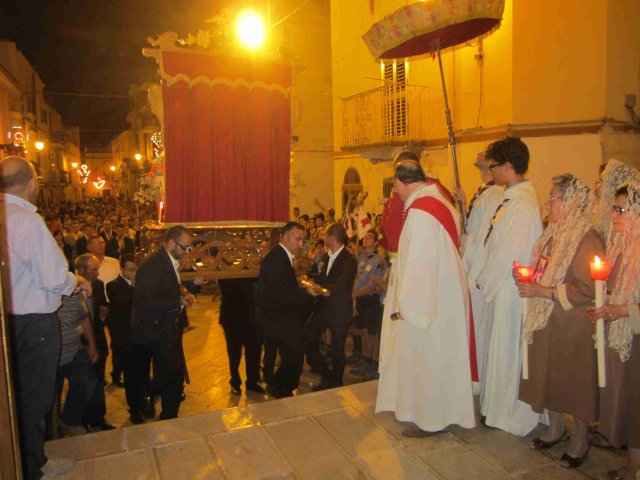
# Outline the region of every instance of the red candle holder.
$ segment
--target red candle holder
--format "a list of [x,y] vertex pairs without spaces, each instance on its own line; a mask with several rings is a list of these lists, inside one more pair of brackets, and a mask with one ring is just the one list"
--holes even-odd
[[603,261],[596,255],[593,262],[590,262],[590,274],[592,279],[600,281],[606,281],[610,274],[612,266],[610,261]]
[[515,268],[517,268],[518,272],[520,275],[520,281],[524,283],[531,283],[535,272],[535,267],[533,266],[525,266],[519,265]]

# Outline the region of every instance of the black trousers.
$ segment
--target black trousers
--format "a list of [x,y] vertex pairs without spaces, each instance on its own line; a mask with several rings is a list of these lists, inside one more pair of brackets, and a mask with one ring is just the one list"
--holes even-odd
[[299,385],[299,381],[303,366],[304,358],[304,348],[302,342],[302,329],[300,329],[300,336],[298,341],[291,341],[283,339],[273,339],[277,349],[280,354],[280,365],[275,372],[273,382],[274,386],[288,393],[292,393]]
[[141,345],[133,345],[127,348],[127,354],[124,369],[125,394],[129,409],[129,414],[134,415],[140,413],[143,399],[149,392],[151,377],[150,373],[151,365],[151,356],[149,350]]
[[68,381],[69,387],[60,418],[65,425],[74,426],[82,425],[83,421],[83,416],[94,395],[98,381],[90,359],[86,349],[81,348],[70,362],[60,367],[58,371],[57,394],[59,399],[61,396],[65,377]]
[[53,403],[56,378],[61,347],[60,322],[55,312],[46,314],[9,315],[8,320],[12,342],[15,387],[16,391],[23,473],[25,480],[38,479],[42,477],[41,467],[48,463],[44,450],[46,417]]
[[135,346],[136,355],[132,360],[133,365],[129,372],[133,378],[125,380],[126,384],[144,384],[148,376],[148,359],[153,361],[153,378],[146,393],[140,388],[131,396],[133,401],[139,407],[145,395],[153,396],[159,394],[161,398],[162,405],[161,420],[177,417],[180,404],[180,397],[182,393],[185,372],[181,341],[181,337],[176,330],[175,334],[170,337],[165,337],[147,344]]
[[275,366],[278,352],[276,343],[273,339],[269,338],[264,338],[263,341],[264,345],[263,368],[263,375],[265,382],[269,384],[273,383],[274,379]]
[[[290,393],[297,388],[304,361],[304,350],[302,320],[296,315],[283,315],[276,311],[269,311],[258,308],[255,314],[259,325],[261,325],[265,343],[273,354],[276,350],[280,355],[280,364],[270,385],[285,392]],[[273,369],[275,362],[275,355],[273,355],[273,364],[264,367]]]
[[92,366],[97,381],[92,395],[83,417],[83,425],[98,425],[105,422],[106,408],[106,401],[104,389],[105,385],[105,372],[108,349],[101,348],[98,344],[99,358]]
[[260,359],[261,348],[255,327],[246,322],[237,321],[232,321],[221,325],[224,331],[230,368],[230,385],[234,387],[240,387],[242,381],[238,370],[242,355],[243,346],[244,348],[245,365],[246,379],[246,385],[253,385],[259,382]]
[[[323,383],[333,386],[341,386],[343,383],[343,376],[345,365],[345,342],[348,324],[341,324],[334,321],[329,321],[324,311],[316,311],[311,315],[304,328],[305,348],[308,362],[311,367],[321,373]],[[332,367],[330,370],[319,350],[321,335],[328,328],[331,333],[331,344],[329,349],[329,353],[331,360]]]
[[112,362],[112,373],[111,371],[112,382],[121,381],[124,372],[126,360],[127,360],[128,348],[127,346],[119,345],[114,345],[112,342],[111,346]]

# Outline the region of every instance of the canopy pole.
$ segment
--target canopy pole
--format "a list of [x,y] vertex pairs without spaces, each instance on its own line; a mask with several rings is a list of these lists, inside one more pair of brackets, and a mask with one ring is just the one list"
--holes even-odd
[[[445,111],[449,141],[451,146],[453,165],[456,189],[460,189],[461,187],[458,168],[456,150],[456,144],[452,122],[451,113],[449,107],[448,99],[441,57],[441,51],[439,41],[436,46],[436,50],[438,61],[443,94],[444,97]],[[466,217],[466,206],[458,199],[457,204],[462,216],[461,221],[462,233],[466,233],[465,223]]]

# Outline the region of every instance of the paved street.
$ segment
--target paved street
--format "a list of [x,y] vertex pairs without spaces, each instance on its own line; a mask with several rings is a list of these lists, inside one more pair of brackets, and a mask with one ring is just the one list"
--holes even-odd
[[601,473],[625,465],[624,452],[592,449],[588,459],[579,470],[570,471],[561,467],[554,461],[566,450],[566,441],[545,452],[530,451],[526,443],[540,431],[521,439],[501,431],[479,426],[471,430],[454,428],[452,432],[421,439],[412,439],[401,436],[402,425],[391,413],[373,414],[377,382],[358,382],[352,377],[347,377],[347,387],[309,394],[309,383],[318,379],[305,371],[299,396],[282,400],[270,400],[265,396],[252,394],[238,398],[229,394],[224,336],[217,322],[218,300],[204,293],[199,299],[200,307],[190,313],[191,329],[185,336],[185,349],[192,381],[178,419],[135,426],[129,424],[122,390],[108,387],[108,419],[127,428],[48,442],[47,450],[50,455],[73,457],[78,461],[75,469],[64,478],[78,480],[125,479],[347,479],[463,479],[518,480],[598,478]]

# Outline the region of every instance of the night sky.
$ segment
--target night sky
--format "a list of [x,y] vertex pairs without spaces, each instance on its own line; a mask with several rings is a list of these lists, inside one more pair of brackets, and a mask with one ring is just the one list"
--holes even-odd
[[[44,91],[78,93],[128,95],[129,85],[159,79],[156,62],[141,55],[141,48],[148,46],[147,37],[156,37],[165,31],[176,31],[181,37],[207,27],[204,21],[217,13],[229,0],[117,0],[113,1],[95,0],[0,0],[0,38],[14,41],[30,62],[35,66],[46,86]],[[123,130],[128,127],[125,119],[129,104],[127,99],[110,98],[64,97],[51,95],[47,98],[61,114],[66,125],[79,127],[83,130]],[[82,145],[108,145],[108,141],[117,135],[116,131],[99,133],[81,132]]]

